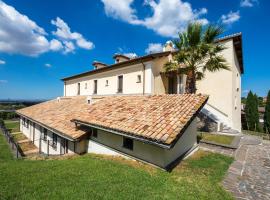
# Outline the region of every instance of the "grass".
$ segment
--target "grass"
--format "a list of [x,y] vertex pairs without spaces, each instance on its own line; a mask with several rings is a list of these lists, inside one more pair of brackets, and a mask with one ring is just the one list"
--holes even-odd
[[231,195],[223,189],[220,183],[234,158],[208,152],[199,151],[176,167],[171,173],[137,162],[117,157],[90,155],[62,157],[58,159],[52,159],[52,158],[40,160],[29,160],[31,159],[14,160],[5,141],[4,136],[0,133],[0,199],[103,199],[204,199],[233,199]]
[[5,120],[4,122],[7,129],[11,131],[11,133],[18,132],[20,131],[20,126],[19,128],[20,124],[19,121]]
[[[8,161],[13,160],[13,156],[11,152],[4,136],[1,131],[0,129],[0,164],[6,161]],[[0,198],[1,200],[1,196],[0,194]]]
[[20,132],[20,133],[13,134],[13,139],[14,137],[15,141],[18,141],[16,142],[23,140],[28,139],[24,134]]
[[19,145],[22,151],[24,152],[38,148],[32,143],[30,142],[23,142],[25,143],[20,143]]
[[201,132],[201,139],[202,139],[206,141],[213,142],[226,145],[230,145],[234,139],[236,137],[232,136],[222,135],[213,134],[209,133]]
[[243,135],[244,134],[258,136],[265,140],[270,140],[270,134],[267,134],[262,132],[258,132],[246,130],[242,130]]

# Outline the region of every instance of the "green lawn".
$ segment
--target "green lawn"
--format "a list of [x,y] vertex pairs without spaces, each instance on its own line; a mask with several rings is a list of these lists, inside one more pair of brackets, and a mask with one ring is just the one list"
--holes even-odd
[[4,122],[7,129],[11,130],[11,132],[19,132],[20,130],[20,126],[19,128],[20,124],[19,121],[5,120]]
[[199,134],[202,137],[200,138],[206,141],[213,142],[226,145],[230,145],[234,139],[235,138],[234,136],[220,135],[208,133],[203,132]]
[[136,162],[122,159],[92,155],[76,156],[69,159],[53,160],[11,160],[6,146],[1,146],[0,157],[6,159],[6,161],[0,160],[0,199],[102,199],[202,199],[232,199],[232,196],[223,189],[220,183],[224,175],[233,159],[219,154],[208,153],[201,151],[197,152],[190,158],[184,161],[170,173]]
[[[1,163],[11,160],[13,160],[13,156],[11,152],[4,136],[1,131],[0,129],[0,166],[1,164]],[[0,170],[0,174],[2,173]],[[1,200],[1,196],[0,194],[0,198]]]

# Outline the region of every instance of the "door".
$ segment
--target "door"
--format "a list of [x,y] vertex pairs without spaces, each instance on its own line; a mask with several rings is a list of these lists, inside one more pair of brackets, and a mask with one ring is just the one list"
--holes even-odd
[[175,76],[171,77],[169,77],[168,80],[168,94],[177,94],[177,81]]
[[121,93],[123,92],[123,76],[121,75],[122,76],[118,76],[118,91],[116,92]]
[[61,139],[61,145],[60,154],[64,154],[68,153],[68,141],[66,139],[62,138]]

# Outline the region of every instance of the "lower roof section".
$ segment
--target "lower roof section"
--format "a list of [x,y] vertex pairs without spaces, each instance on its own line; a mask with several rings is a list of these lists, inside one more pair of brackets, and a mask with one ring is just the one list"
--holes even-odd
[[108,131],[115,134],[119,134],[163,147],[164,146],[170,146],[178,140],[197,114],[207,101],[208,96],[197,94],[184,94],[180,95],[160,95],[138,96],[113,96],[107,97],[94,101],[89,101],[90,98],[86,96],[68,97],[63,97],[22,109],[17,111],[18,114],[33,120],[50,128],[75,141],[87,133],[82,129],[75,125],[80,124]]

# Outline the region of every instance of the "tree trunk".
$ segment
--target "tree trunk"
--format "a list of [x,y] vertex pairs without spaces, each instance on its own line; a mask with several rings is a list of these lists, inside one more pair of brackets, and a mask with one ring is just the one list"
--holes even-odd
[[192,94],[195,94],[196,92],[196,79],[195,72],[196,71],[192,70],[188,72],[186,82],[186,89],[185,87],[186,93]]

